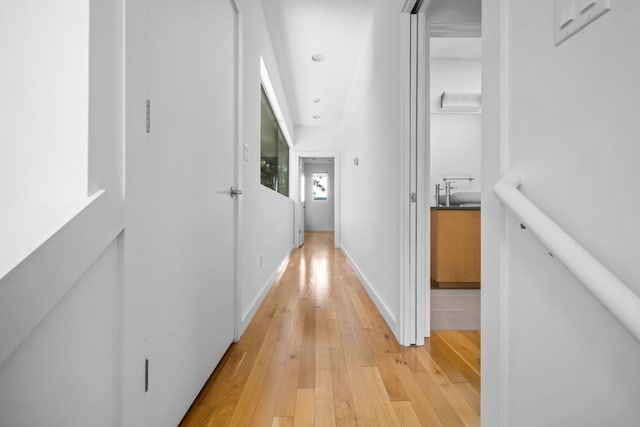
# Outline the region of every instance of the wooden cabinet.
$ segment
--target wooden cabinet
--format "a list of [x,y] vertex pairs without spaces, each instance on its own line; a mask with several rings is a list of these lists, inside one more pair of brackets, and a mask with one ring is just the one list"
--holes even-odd
[[433,287],[446,288],[480,288],[480,210],[462,209],[431,209],[431,282]]

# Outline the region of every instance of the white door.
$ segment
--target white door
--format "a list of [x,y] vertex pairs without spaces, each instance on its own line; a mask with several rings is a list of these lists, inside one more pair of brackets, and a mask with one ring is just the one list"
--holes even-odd
[[296,247],[301,247],[304,243],[304,213],[305,211],[304,206],[304,202],[295,202],[295,206],[294,219],[295,217],[294,226],[294,231],[295,241]]
[[403,214],[402,230],[404,237],[405,250],[402,255],[404,275],[402,291],[403,304],[402,309],[402,345],[424,345],[424,338],[430,336],[430,296],[429,285],[430,267],[429,232],[429,206],[427,196],[430,185],[427,165],[429,164],[429,138],[428,134],[429,118],[429,84],[428,71],[429,61],[428,52],[429,38],[425,13],[409,14],[403,18],[404,31],[407,44],[407,66],[403,67],[407,77],[407,91],[406,98],[408,103],[406,123],[408,127],[406,131],[408,142],[404,156],[404,163],[407,174],[404,179],[403,187],[406,192],[407,207]]
[[146,424],[152,426],[177,425],[234,338],[234,200],[228,193],[234,182],[236,102],[236,12],[230,0],[152,0],[150,8],[149,40],[150,54],[150,89],[151,111],[148,147],[148,172],[147,181],[149,196],[143,220],[151,220],[155,228],[146,237],[154,271],[148,273],[148,305],[143,312],[150,313],[145,320],[145,343],[149,361],[148,391],[145,396]]
[[300,204],[300,215],[299,213],[300,221],[299,227],[300,243],[300,247],[304,245],[305,237],[305,230],[306,224],[305,226],[306,205],[306,201]]
[[301,248],[304,244],[305,232],[306,198],[305,173],[305,165],[302,158],[298,157],[298,181],[299,185],[298,192],[298,197],[300,201],[296,204],[296,218],[297,246]]

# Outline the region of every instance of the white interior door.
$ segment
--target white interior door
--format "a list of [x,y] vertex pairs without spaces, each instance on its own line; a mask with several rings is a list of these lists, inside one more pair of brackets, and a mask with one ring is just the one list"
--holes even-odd
[[428,31],[425,14],[421,12],[416,14],[408,14],[403,21],[404,40],[407,44],[406,54],[407,63],[403,70],[406,74],[407,104],[405,122],[407,126],[405,133],[407,142],[404,160],[407,175],[403,179],[403,189],[407,191],[408,203],[403,215],[402,229],[405,234],[403,241],[406,246],[402,254],[404,275],[402,290],[402,344],[407,345],[424,345],[424,338],[429,336],[430,299],[429,284],[430,268],[429,255],[429,216],[428,189],[430,185],[428,172],[429,156],[429,122],[428,101],[429,97],[428,56]]
[[299,248],[304,244],[305,232],[306,199],[307,200],[305,180],[304,163],[299,157],[299,195],[300,201],[298,217],[299,219],[298,229],[299,239]]
[[149,29],[151,114],[147,164],[148,203],[142,206],[145,221],[152,226],[146,238],[152,270],[147,275],[148,295],[145,324],[145,344],[149,362],[148,391],[145,396],[146,424],[156,426],[177,424],[215,367],[234,338],[234,200],[228,193],[234,182],[236,101],[236,11],[230,0],[152,0]]
[[304,243],[304,213],[305,211],[304,206],[304,202],[299,202],[299,201],[294,204],[295,213],[294,211],[294,233],[295,243],[296,247],[301,247]]

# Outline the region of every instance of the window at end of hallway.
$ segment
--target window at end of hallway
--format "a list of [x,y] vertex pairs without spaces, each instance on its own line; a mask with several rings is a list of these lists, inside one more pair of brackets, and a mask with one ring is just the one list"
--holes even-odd
[[285,139],[282,131],[267,97],[264,88],[262,88],[261,101],[261,184],[278,192],[289,197],[289,147]]

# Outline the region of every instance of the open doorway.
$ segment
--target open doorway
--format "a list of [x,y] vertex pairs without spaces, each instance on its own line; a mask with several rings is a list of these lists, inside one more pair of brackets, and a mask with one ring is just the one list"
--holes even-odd
[[294,228],[294,246],[301,247],[304,243],[304,232],[332,232],[334,236],[334,247],[339,248],[341,244],[340,229],[340,154],[336,152],[296,152],[292,169],[291,182],[293,187],[292,194],[295,203]]
[[443,37],[437,32],[430,35],[430,100],[429,104],[430,124],[430,198],[431,254],[430,258],[431,330],[480,330],[480,227],[481,177],[481,37]]
[[[415,336],[417,345],[434,330],[449,329],[480,329],[478,301],[481,293],[476,289],[469,290],[474,302],[465,306],[460,294],[452,299],[437,289],[448,285],[456,287],[477,287],[480,280],[459,279],[466,267],[460,265],[460,256],[470,249],[467,240],[453,246],[453,256],[448,259],[460,274],[447,278],[438,277],[439,267],[432,259],[432,253],[437,251],[437,238],[449,244],[462,227],[455,224],[452,230],[439,233],[438,226],[432,222],[432,214],[450,215],[454,209],[470,211],[469,203],[473,203],[475,227],[477,231],[477,249],[474,257],[476,273],[479,273],[480,258],[479,249],[479,220],[480,156],[473,153],[480,153],[480,55],[476,54],[474,59],[478,77],[469,79],[469,70],[464,71],[463,57],[455,58],[459,51],[450,48],[449,59],[438,64],[431,54],[431,41],[436,38],[446,40],[452,45],[470,39],[469,44],[480,45],[481,27],[481,2],[476,0],[432,0],[416,2],[411,13],[410,38],[410,66],[407,70],[410,106],[407,133],[407,169],[410,174],[406,187],[411,196],[407,218],[408,256],[403,258],[407,280],[404,288],[406,329],[409,336]],[[432,314],[451,315],[453,311],[476,320],[473,324],[448,323],[443,325],[438,318],[432,326]],[[436,184],[440,184],[440,192],[445,200],[436,197]],[[438,206],[437,201],[445,205],[447,193],[450,206]],[[465,195],[479,200],[462,200]],[[471,161],[475,166],[470,168],[464,165]],[[443,301],[455,306],[442,306]],[[430,286],[436,281],[435,291]],[[432,62],[439,69],[432,69]],[[435,73],[433,82],[430,73]],[[442,313],[431,313],[440,309]],[[415,335],[410,329],[414,325]],[[409,315],[415,309],[415,316]]]

